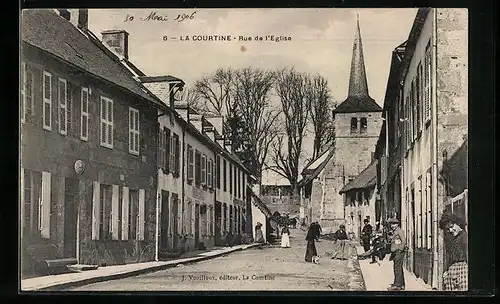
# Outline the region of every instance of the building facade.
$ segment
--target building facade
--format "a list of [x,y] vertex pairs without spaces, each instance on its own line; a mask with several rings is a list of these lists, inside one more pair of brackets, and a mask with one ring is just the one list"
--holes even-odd
[[43,259],[74,258],[81,264],[106,265],[145,261],[154,259],[155,234],[156,158],[157,109],[162,107],[161,102],[136,82],[117,56],[106,48],[87,28],[87,10],[72,10],[71,15],[65,10],[24,10],[21,20],[21,85],[20,108],[21,128],[20,181],[22,260],[27,270],[34,261],[30,253],[50,252],[45,247],[56,248],[51,256],[38,256]]
[[[389,79],[389,83],[399,83],[399,89],[395,89],[395,84],[387,87],[395,92],[386,95],[387,110],[389,143],[394,142],[397,146],[389,144],[390,150],[388,164],[398,163],[390,158],[400,157],[400,202],[401,224],[407,235],[409,249],[405,266],[431,286],[440,289],[442,284],[442,275],[444,270],[445,250],[444,233],[438,227],[439,218],[450,200],[462,191],[466,191],[466,183],[456,181],[466,178],[467,116],[468,97],[467,92],[467,9],[419,9],[408,39],[399,65],[400,72],[394,74],[394,79]],[[454,158],[454,171],[447,165],[452,154]]]

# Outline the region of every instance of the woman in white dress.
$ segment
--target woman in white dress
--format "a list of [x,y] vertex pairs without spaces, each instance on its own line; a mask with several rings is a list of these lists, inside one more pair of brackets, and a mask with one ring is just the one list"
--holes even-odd
[[285,226],[282,231],[281,234],[281,247],[284,248],[290,248],[290,237],[289,239],[290,232],[288,228],[288,227]]

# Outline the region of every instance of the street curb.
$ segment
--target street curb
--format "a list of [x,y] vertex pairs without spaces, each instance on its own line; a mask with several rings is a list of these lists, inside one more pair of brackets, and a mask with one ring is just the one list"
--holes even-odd
[[53,291],[60,291],[69,288],[73,288],[95,283],[121,279],[154,272],[163,270],[175,267],[181,264],[183,265],[187,265],[223,256],[231,253],[245,250],[260,246],[261,244],[250,244],[246,247],[236,248],[228,251],[205,256],[181,259],[179,262],[172,261],[172,263],[165,264],[127,272],[82,279],[76,281],[60,283],[50,286],[26,290],[21,290],[21,292]]

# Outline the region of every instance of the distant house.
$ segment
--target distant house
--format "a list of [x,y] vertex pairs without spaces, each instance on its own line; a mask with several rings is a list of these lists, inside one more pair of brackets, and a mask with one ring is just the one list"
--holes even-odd
[[287,214],[291,216],[298,216],[299,214],[300,204],[293,202],[293,188],[289,185],[261,185],[261,193],[260,197],[262,201],[273,213],[277,211],[281,214]]

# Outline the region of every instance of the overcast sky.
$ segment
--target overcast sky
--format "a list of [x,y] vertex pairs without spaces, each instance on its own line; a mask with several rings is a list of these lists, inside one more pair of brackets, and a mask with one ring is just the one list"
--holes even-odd
[[[119,10],[115,9],[89,10],[89,27],[99,38],[102,31],[113,29],[125,29],[129,34],[129,59],[147,75],[172,75],[183,79],[189,87],[196,79],[221,67],[241,68],[249,66],[259,68],[277,68],[294,66],[300,71],[321,74],[328,80],[333,99],[339,103],[345,99],[347,94],[353,40],[356,26],[356,14],[359,18],[369,90],[370,95],[382,106],[385,93],[392,50],[407,39],[416,14],[417,9],[347,9],[323,8],[321,9],[199,9],[193,10],[161,9],[155,10],[157,15],[168,17],[169,21],[142,21],[153,11],[148,9]],[[178,37],[188,35],[199,35],[263,36],[270,35],[291,37],[291,41],[279,42],[236,41],[226,42],[167,41],[162,40],[164,35]],[[196,11],[194,18],[178,22],[172,20],[179,14],[190,14]],[[264,175],[264,183],[283,183],[275,175]],[[308,157],[313,151],[309,140],[304,148]],[[135,17],[133,21],[124,22],[127,15]]]

